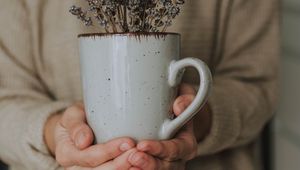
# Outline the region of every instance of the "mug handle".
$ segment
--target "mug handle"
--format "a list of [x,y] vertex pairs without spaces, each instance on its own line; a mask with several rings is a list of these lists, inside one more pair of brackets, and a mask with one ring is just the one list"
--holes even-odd
[[169,67],[169,71],[168,84],[172,87],[173,87],[179,84],[178,81],[181,70],[187,67],[191,66],[196,68],[199,74],[200,78],[200,84],[199,89],[195,98],[188,108],[186,108],[186,110],[173,120],[169,119],[166,119],[161,127],[159,134],[160,141],[161,140],[165,140],[169,139],[183,126],[197,114],[206,102],[209,94],[212,82],[212,76],[210,71],[208,67],[204,62],[199,59],[195,58],[187,58],[177,61],[172,61]]

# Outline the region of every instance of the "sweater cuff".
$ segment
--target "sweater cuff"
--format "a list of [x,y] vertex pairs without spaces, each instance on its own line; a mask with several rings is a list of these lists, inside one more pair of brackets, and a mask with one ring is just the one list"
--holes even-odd
[[231,146],[236,140],[240,132],[239,132],[241,128],[240,119],[238,112],[238,108],[236,105],[237,102],[230,100],[226,93],[224,89],[215,87],[212,88],[211,94],[208,100],[209,105],[212,113],[212,125],[209,133],[203,141],[198,144],[198,151],[197,149],[198,156],[205,155],[210,155],[225,149]]
[[32,110],[32,114],[29,114],[28,118],[27,116],[28,127],[27,131],[28,135],[26,135],[27,139],[27,143],[31,149],[28,151],[32,153],[31,154],[35,155],[33,160],[32,161],[36,163],[36,165],[43,165],[44,168],[53,168],[54,164],[58,166],[55,160],[50,154],[46,145],[44,138],[44,126],[49,117],[52,115],[62,111],[66,108],[71,105],[71,102],[65,101],[59,101],[55,102],[47,103],[42,103],[37,106],[33,106],[31,107],[33,108],[28,110]]

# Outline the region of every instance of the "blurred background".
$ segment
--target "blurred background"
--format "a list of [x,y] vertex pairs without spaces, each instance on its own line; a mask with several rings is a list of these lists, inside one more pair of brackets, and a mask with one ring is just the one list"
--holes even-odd
[[277,112],[271,128],[271,132],[272,136],[271,140],[273,144],[271,151],[272,161],[272,169],[277,170],[300,170],[300,0],[283,0],[283,4],[282,11],[283,9],[282,34],[282,70],[281,93],[279,109]]
[[[263,156],[266,170],[300,170],[300,0],[283,0],[282,13],[282,73],[280,105],[273,122],[268,126],[262,136],[263,140]],[[7,170],[6,166],[0,163],[0,170]]]

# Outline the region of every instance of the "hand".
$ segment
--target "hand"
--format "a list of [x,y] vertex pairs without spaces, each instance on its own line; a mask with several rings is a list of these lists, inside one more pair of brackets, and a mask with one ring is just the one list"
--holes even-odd
[[130,138],[121,138],[113,140],[103,144],[92,145],[94,138],[92,130],[87,124],[84,110],[82,104],[75,104],[67,109],[64,113],[55,115],[48,120],[45,126],[45,139],[50,151],[56,158],[59,164],[68,170],[84,169],[88,170],[93,169],[97,170],[116,169],[128,169],[132,166],[128,161],[128,157],[133,153],[138,151],[135,149],[131,149],[135,147],[135,143]]
[[[204,135],[206,135],[210,127],[210,117],[208,112],[206,113],[207,109],[204,109],[205,113],[200,112],[199,114],[201,119],[205,118],[205,120],[201,120],[209,123],[202,123],[208,127],[201,127],[201,130],[196,130],[200,132],[194,134],[194,124],[193,120],[187,123],[177,134],[174,139],[169,140],[165,141],[158,141],[150,140],[142,141],[138,143],[137,148],[139,152],[132,154],[129,158],[129,162],[134,166],[129,170],[135,170],[139,169],[148,170],[158,169],[165,170],[180,170],[185,169],[185,163],[195,157],[197,152],[197,137],[199,137],[198,139],[202,139]],[[180,115],[191,103],[195,97],[196,93],[194,89],[190,86],[186,84],[182,84],[180,88],[180,95],[175,101],[173,106],[173,110],[176,116]],[[195,120],[199,120],[196,117]]]
[[196,155],[197,147],[197,143],[193,133],[193,127],[192,122],[189,122],[187,126],[178,133],[178,134],[174,139],[166,141],[153,141],[149,140],[140,142],[137,146],[137,149],[140,151],[133,154],[129,157],[129,161],[134,167],[129,170],[143,169],[144,170],[151,170],[155,169],[164,170],[181,170],[185,169],[185,163],[189,160],[193,159]]

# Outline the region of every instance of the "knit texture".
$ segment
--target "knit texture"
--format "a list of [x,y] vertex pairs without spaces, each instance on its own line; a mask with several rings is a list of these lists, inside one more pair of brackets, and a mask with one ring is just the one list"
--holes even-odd
[[[259,169],[259,163],[254,143],[263,127],[271,117],[276,105],[277,91],[279,52],[279,29],[278,0],[188,0],[181,14],[170,31],[182,33],[182,57],[198,57],[209,65],[213,73],[213,87],[209,101],[212,111],[212,126],[209,134],[198,146],[198,157],[187,164],[187,169],[194,170],[250,170]],[[43,129],[48,116],[64,109],[73,103],[82,100],[77,34],[100,31],[95,28],[86,28],[74,17],[67,12],[69,8],[74,2],[78,4],[82,1],[42,0],[0,0],[0,147],[0,159],[10,165],[13,170],[44,170],[60,169],[54,158],[50,156],[44,141]],[[199,82],[196,71],[188,69],[184,78],[185,82],[195,84]]]

